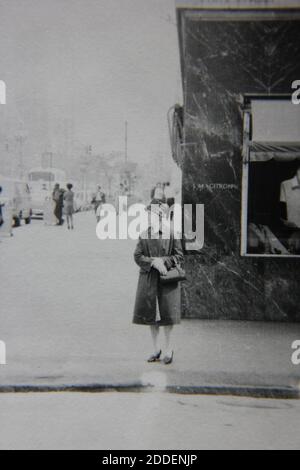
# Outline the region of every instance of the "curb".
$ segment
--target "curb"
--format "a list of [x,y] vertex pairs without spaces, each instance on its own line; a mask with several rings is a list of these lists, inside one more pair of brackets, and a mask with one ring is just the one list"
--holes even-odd
[[147,385],[139,383],[125,384],[95,384],[51,385],[32,385],[28,384],[12,385],[0,385],[0,393],[57,393],[61,392],[74,393],[93,393],[116,392],[138,393],[145,392],[149,393],[154,392],[178,394],[221,396],[228,396],[256,398],[281,399],[300,399],[300,389],[292,387],[274,386],[216,386],[212,385],[194,386],[180,386],[170,385],[164,388],[160,388],[150,384]]
[[300,399],[300,390],[292,387],[285,387],[275,386],[271,387],[265,386],[195,386],[187,386],[177,387],[171,386],[167,388],[170,393],[187,394],[193,394],[217,396],[224,396],[243,397],[273,399]]

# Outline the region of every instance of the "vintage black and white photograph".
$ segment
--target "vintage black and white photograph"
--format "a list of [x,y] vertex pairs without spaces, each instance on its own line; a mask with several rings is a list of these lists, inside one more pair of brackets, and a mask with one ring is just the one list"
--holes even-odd
[[299,450],[300,391],[300,0],[0,0],[0,450],[94,450],[97,465],[199,465],[201,450]]
[[248,217],[247,222],[247,254],[267,256],[300,256],[300,149],[298,140],[300,125],[300,108],[293,104],[290,98],[278,95],[264,97],[258,99],[247,97],[248,107],[246,103],[245,121],[250,129],[245,129],[245,158],[244,165],[245,173],[244,186],[246,206],[244,210]]

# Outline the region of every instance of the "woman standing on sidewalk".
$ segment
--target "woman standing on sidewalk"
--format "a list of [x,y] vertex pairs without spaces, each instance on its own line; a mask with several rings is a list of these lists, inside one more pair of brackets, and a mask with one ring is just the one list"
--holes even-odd
[[158,339],[160,327],[164,327],[165,339],[165,355],[163,360],[164,364],[171,364],[173,360],[174,352],[171,342],[171,336],[173,325],[180,323],[181,317],[181,291],[180,282],[163,283],[160,276],[165,276],[170,270],[183,262],[183,253],[181,240],[175,239],[172,231],[167,239],[163,238],[164,225],[168,223],[166,217],[168,213],[168,208],[162,201],[154,199],[148,207],[149,218],[151,219],[148,230],[141,235],[137,246],[134,255],[135,262],[140,266],[140,271],[135,304],[133,323],[141,325],[148,325],[150,327],[154,350],[147,362],[155,362],[160,360],[162,351],[158,346]]
[[67,192],[66,190],[63,196],[64,202],[64,211],[66,216],[68,229],[74,229],[73,221],[74,207],[74,192],[72,191],[73,185],[71,184],[67,184]]

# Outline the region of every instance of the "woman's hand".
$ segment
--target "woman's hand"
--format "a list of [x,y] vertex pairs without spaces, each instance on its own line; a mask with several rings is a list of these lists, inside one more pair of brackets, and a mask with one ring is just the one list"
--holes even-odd
[[161,275],[165,275],[167,274],[167,270],[165,265],[162,259],[160,258],[154,258],[152,262],[152,267],[153,267],[157,270],[158,270]]

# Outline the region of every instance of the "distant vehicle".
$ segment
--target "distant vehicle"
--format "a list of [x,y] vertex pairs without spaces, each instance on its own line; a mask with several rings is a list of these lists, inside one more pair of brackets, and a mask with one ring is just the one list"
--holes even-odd
[[28,174],[28,182],[32,197],[32,211],[34,216],[41,217],[43,216],[44,209],[44,205],[47,198],[51,197],[52,192],[55,184],[58,183],[61,187],[65,187],[67,183],[66,179],[66,175],[64,171],[56,168],[32,168]]
[[8,199],[12,210],[12,215],[15,228],[21,225],[22,218],[26,224],[30,224],[31,220],[32,212],[32,200],[29,186],[26,182],[19,180],[2,176],[0,176],[0,186],[2,186],[2,196]]
[[91,202],[94,196],[93,192],[89,190],[85,191],[83,190],[79,190],[81,191],[75,191],[75,196],[74,201],[75,209],[77,212],[91,210],[92,208],[92,204]]

